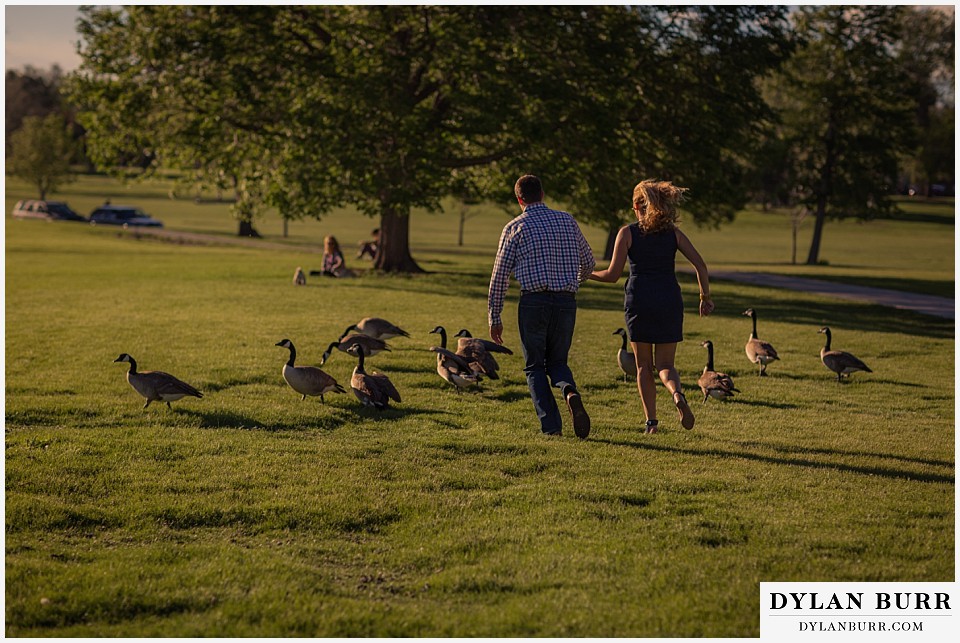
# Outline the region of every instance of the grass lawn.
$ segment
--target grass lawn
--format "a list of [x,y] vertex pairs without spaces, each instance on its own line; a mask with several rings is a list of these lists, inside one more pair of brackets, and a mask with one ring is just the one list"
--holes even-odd
[[[485,335],[485,290],[499,230],[512,214],[479,206],[458,249],[456,216],[415,214],[412,252],[430,274],[415,277],[370,275],[351,280],[309,279],[306,288],[290,285],[294,266],[317,267],[322,234],[334,233],[351,249],[377,222],[341,211],[319,222],[293,222],[285,240],[276,217],[258,224],[269,240],[290,243],[290,251],[164,243],[102,227],[6,219],[6,532],[6,636],[39,636],[424,636],[757,637],[760,581],[951,581],[955,575],[954,322],[812,295],[719,282],[712,288],[719,310],[706,320],[695,316],[696,285],[681,275],[689,311],[677,364],[699,420],[694,431],[683,431],[672,408],[661,407],[661,433],[646,437],[636,388],[617,371],[615,329],[622,325],[622,289],[590,282],[582,290],[572,364],[595,428],[588,440],[540,437],[522,373],[516,329],[516,284],[507,299],[505,340],[518,354],[501,358],[503,380],[461,397],[436,375],[430,330],[437,324]],[[781,215],[747,212],[721,231],[688,230],[711,266],[888,281],[930,282],[937,292],[953,281],[953,204],[949,218],[828,224],[823,243],[828,266],[789,267],[790,222]],[[382,414],[363,409],[350,393],[302,402],[280,377],[287,351],[273,344],[286,337],[297,345],[299,364],[313,364],[347,325],[365,316],[384,316],[412,333],[366,365],[391,377],[404,400]],[[105,198],[140,205],[173,228],[227,235],[235,229],[224,206],[169,199],[164,184],[121,188],[105,179],[83,179],[62,196],[84,215]],[[127,365],[111,363],[123,351],[135,356],[142,370],[165,370],[200,388],[206,397],[148,407],[123,379]],[[732,374],[743,394],[733,400],[700,406],[695,381],[705,361],[701,339],[714,341],[717,368]],[[832,327],[835,347],[855,353],[873,369],[840,386],[818,358],[824,323]],[[761,337],[773,343],[782,357],[761,380],[742,352],[751,324],[740,312],[755,307]],[[323,368],[347,388],[354,360],[337,351]],[[5,207],[30,193],[8,181]],[[601,249],[605,233],[589,229],[590,244]]]

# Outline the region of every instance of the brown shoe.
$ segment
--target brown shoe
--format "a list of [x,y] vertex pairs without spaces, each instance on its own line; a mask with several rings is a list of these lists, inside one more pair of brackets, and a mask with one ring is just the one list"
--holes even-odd
[[675,404],[679,412],[681,425],[685,428],[689,430],[693,428],[695,421],[695,417],[691,410],[683,393],[678,391],[674,394]]
[[591,424],[589,416],[585,410],[580,394],[575,391],[571,391],[566,397],[567,404],[572,417],[574,431],[577,437],[581,439],[587,438],[590,432]]

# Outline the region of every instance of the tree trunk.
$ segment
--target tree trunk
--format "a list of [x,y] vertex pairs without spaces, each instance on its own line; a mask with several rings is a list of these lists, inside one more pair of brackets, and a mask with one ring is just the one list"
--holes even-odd
[[458,246],[463,246],[463,239],[466,216],[467,208],[466,204],[461,202],[459,222],[458,242]]
[[608,235],[604,252],[603,259],[608,261],[612,259],[615,242],[620,228],[615,226],[608,230]]
[[261,238],[261,236],[257,230],[253,226],[251,221],[244,220],[240,220],[238,232],[238,236],[244,237],[248,237]]
[[377,270],[386,272],[419,273],[425,272],[412,258],[409,248],[409,227],[410,219],[409,212],[401,214],[391,207],[386,205],[381,209],[380,241],[372,266]]
[[815,224],[813,236],[806,264],[809,265],[816,265],[819,260],[819,253],[821,242],[823,228],[826,216],[826,197],[821,195],[818,199]]
[[796,266],[797,248],[797,242],[799,222],[795,220],[792,223],[792,245],[791,264]]
[[831,111],[829,118],[829,124],[824,138],[825,152],[825,158],[820,175],[819,186],[817,192],[817,205],[814,232],[806,264],[815,266],[819,261],[819,256],[823,227],[825,222],[828,199],[832,192],[832,177],[837,158],[835,143],[837,129],[835,123],[836,115],[835,111]]

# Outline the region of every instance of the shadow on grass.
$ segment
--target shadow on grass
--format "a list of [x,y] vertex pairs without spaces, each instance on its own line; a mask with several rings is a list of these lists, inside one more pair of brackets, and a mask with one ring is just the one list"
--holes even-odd
[[249,385],[257,385],[261,384],[270,385],[276,385],[278,378],[272,375],[261,374],[245,377],[230,377],[218,382],[213,382],[205,383],[201,388],[204,393],[211,393],[218,392],[232,388]]
[[735,397],[730,399],[725,400],[720,403],[727,404],[740,405],[762,407],[766,408],[787,409],[795,409],[800,407],[794,404],[782,402],[773,402],[748,399],[744,399],[740,397]]
[[485,391],[487,398],[495,401],[508,403],[523,400],[530,399],[530,394],[528,390],[518,391],[513,391],[503,390],[495,392],[491,392],[489,389]]
[[799,457],[777,457],[747,452],[718,449],[695,449],[675,447],[656,443],[609,439],[596,439],[592,441],[612,445],[696,457],[712,457],[755,461],[767,464],[822,470],[830,470],[898,480],[908,480],[918,482],[955,484],[954,475],[910,471],[893,467],[852,465],[843,463],[821,461]]
[[889,453],[882,453],[862,451],[848,451],[837,449],[830,449],[769,443],[755,440],[742,441],[719,438],[719,442],[732,444],[742,448],[750,448],[769,449],[781,453],[796,455],[817,455],[851,457],[865,457],[897,461],[907,463],[954,469],[955,463],[951,461],[912,457]]
[[429,408],[409,406],[391,406],[387,408],[380,410],[371,407],[361,406],[355,406],[350,409],[354,415],[367,419],[380,420],[390,420],[401,419],[413,416],[446,415],[446,411]]
[[319,415],[304,422],[272,424],[268,425],[261,420],[230,411],[199,411],[183,409],[178,412],[193,417],[198,421],[199,428],[228,428],[272,432],[311,429],[334,430],[346,423],[346,419],[339,414],[323,413],[324,406],[317,404]]

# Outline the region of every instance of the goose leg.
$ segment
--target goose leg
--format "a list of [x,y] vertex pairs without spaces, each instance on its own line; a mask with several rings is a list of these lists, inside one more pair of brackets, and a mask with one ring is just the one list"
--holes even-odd
[[145,404],[142,408],[145,409],[148,407],[151,401],[151,400],[148,399]]
[[702,405],[705,405],[710,394],[706,393],[705,392],[704,397],[702,403]]
[[304,393],[301,398],[301,401],[304,401],[306,399],[306,395]]
[[172,410],[172,408],[169,401],[167,402],[166,403],[167,407]]
[[320,398],[321,404],[325,405],[325,402],[323,394],[320,394]]

